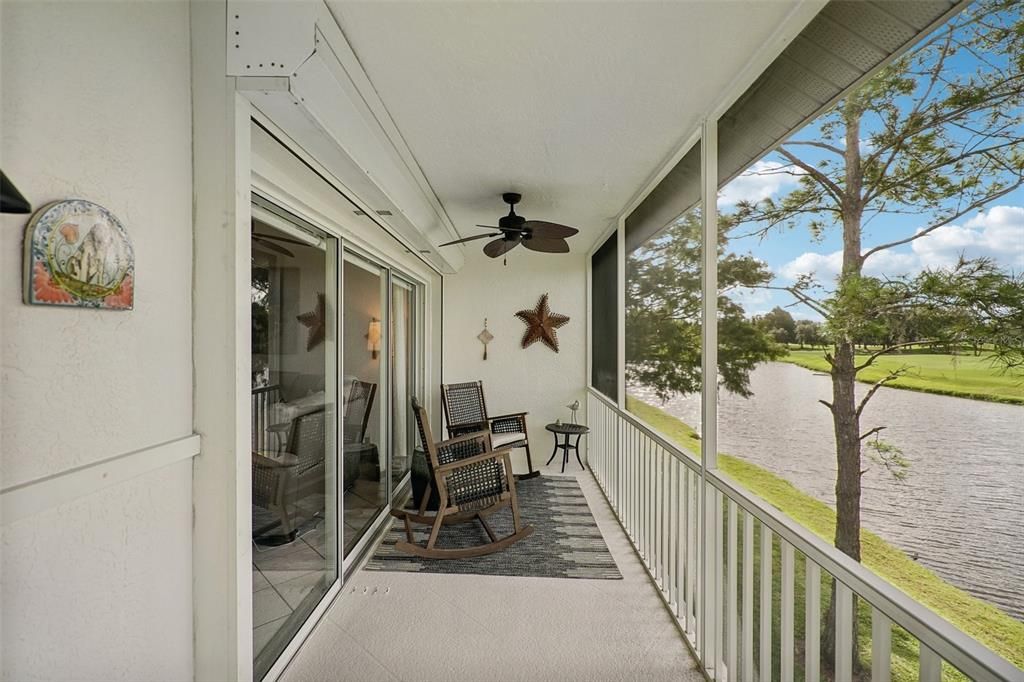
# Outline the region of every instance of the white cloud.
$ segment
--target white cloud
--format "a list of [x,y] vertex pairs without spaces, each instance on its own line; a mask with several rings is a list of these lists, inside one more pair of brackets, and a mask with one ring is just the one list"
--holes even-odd
[[[889,249],[872,254],[864,264],[864,273],[872,276],[914,274],[924,269],[953,268],[962,254],[967,258],[990,257],[1001,266],[1019,270],[1024,269],[1024,206],[994,206],[986,212],[981,212],[961,226],[949,225],[941,227],[911,243],[910,251]],[[806,252],[784,264],[778,271],[778,275],[787,280],[794,280],[801,275],[812,275],[819,281],[831,281],[839,274],[842,264],[842,251],[828,253]]]
[[761,288],[755,288],[741,287],[734,290],[729,293],[729,298],[738,304],[742,306],[747,315],[759,315],[767,313],[773,306],[772,303],[773,297],[771,291]]
[[779,270],[779,275],[788,280],[795,280],[802,275],[813,275],[816,279],[825,281],[833,279],[841,270],[842,260],[842,251],[836,251],[828,254],[822,254],[810,252],[806,252],[782,266]]
[[1024,268],[1024,206],[994,206],[986,212],[982,212],[967,221],[963,226],[949,225],[941,227],[913,242],[913,250],[924,268],[946,268],[954,266],[961,254],[968,258],[989,257],[1004,266],[1019,270]]
[[[719,206],[734,206],[741,201],[747,201],[756,202],[778,194],[781,190],[797,186],[798,178],[793,175],[783,172],[778,172],[784,165],[761,160],[757,162],[746,171],[736,178],[722,189],[719,195]],[[790,169],[799,174],[803,174],[797,169]]]

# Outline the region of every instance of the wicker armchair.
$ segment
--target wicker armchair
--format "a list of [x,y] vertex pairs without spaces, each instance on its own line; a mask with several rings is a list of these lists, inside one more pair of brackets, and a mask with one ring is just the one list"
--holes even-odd
[[[433,440],[425,408],[413,397],[412,405],[423,446],[426,451],[433,485],[438,492],[440,500],[436,515],[425,515],[430,493],[425,494],[418,513],[407,510],[393,510],[391,514],[404,521],[407,540],[396,543],[396,549],[427,558],[464,558],[484,555],[503,549],[532,534],[534,527],[522,524],[508,450],[491,451],[490,435],[486,430],[464,435],[438,443]],[[438,548],[436,544],[441,527],[447,524],[468,522],[478,520],[491,542],[467,548]],[[499,539],[486,518],[504,507],[511,507],[514,532]],[[412,530],[413,523],[432,526],[425,545],[415,543]]]
[[[252,504],[277,514],[283,535],[288,542],[294,538],[295,525],[288,508],[293,495],[297,498],[312,492],[323,491],[325,483],[325,455],[326,411],[322,409],[294,418],[290,432],[287,450],[281,453],[252,452]],[[254,536],[265,534],[269,527],[254,531]]]
[[492,447],[509,449],[524,448],[526,453],[529,472],[516,476],[519,480],[538,476],[540,472],[533,469],[526,422],[527,412],[514,413],[492,417],[488,415],[481,381],[441,385],[441,396],[449,437],[451,438],[482,430],[490,431]]

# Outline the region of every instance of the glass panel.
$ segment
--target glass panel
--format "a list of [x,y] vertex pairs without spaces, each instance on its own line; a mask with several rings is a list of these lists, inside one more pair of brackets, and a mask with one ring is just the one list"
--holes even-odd
[[252,222],[251,256],[252,450],[253,626],[254,675],[262,678],[337,577],[337,509],[336,378],[337,242],[324,234],[313,235],[269,214]]
[[617,333],[618,329],[617,316],[618,302],[617,291],[618,281],[617,268],[618,254],[617,243],[618,235],[614,232],[593,255],[591,272],[592,326],[591,380],[593,387],[614,401],[618,399],[618,346]]
[[699,181],[701,147],[698,142],[666,177],[674,183],[654,191],[627,220],[625,371],[628,409],[696,457],[700,455],[701,393],[703,256],[702,221]]
[[[720,374],[729,379],[719,398],[719,464],[726,473],[869,568],[884,567],[884,578],[1016,664],[1024,665],[1024,647],[1009,645],[993,633],[1021,627],[1024,612],[1024,472],[1020,455],[1024,432],[1024,385],[1021,380],[1021,303],[1024,298],[1024,188],[1019,170],[1024,146],[1020,4],[974,3],[800,130],[786,134],[785,141],[723,188],[718,203],[726,238],[719,283],[745,284],[724,292],[718,329]],[[893,639],[893,669],[916,669],[918,650],[902,650]],[[869,609],[858,599],[859,631],[864,642]],[[822,614],[833,608],[830,591],[822,590]],[[822,644],[831,638],[831,621],[825,620]]]
[[386,390],[386,355],[380,351],[387,347],[385,314],[386,273],[383,269],[347,252],[343,272],[343,315],[344,325],[343,364],[345,375],[343,381],[344,408],[343,423],[343,486],[344,556],[349,553],[377,517],[387,502],[388,477],[381,472],[387,472],[386,421],[381,406],[387,407]]
[[396,493],[401,482],[411,466],[411,459],[415,443],[415,429],[410,406],[410,397],[416,393],[416,332],[415,287],[399,279],[393,279],[391,302],[392,319],[391,330],[391,357],[393,390],[392,403],[392,427],[393,441],[392,464],[392,494]]

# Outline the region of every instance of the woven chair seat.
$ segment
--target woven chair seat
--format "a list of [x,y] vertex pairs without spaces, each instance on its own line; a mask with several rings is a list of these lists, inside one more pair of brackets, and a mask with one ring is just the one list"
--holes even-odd
[[504,447],[515,447],[519,446],[526,441],[526,435],[519,431],[516,432],[492,433],[492,446],[496,449]]

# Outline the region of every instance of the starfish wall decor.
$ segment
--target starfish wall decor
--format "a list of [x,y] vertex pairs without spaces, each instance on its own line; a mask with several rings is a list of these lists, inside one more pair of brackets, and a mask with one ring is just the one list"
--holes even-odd
[[317,305],[314,310],[298,315],[297,320],[303,325],[308,328],[307,347],[307,351],[310,351],[325,340],[326,326],[325,293],[317,293]]
[[555,352],[559,352],[556,330],[569,322],[571,318],[567,316],[551,312],[548,303],[548,294],[544,293],[540,298],[535,309],[519,310],[515,315],[526,324],[527,328],[522,339],[522,348],[526,348],[539,340]]

